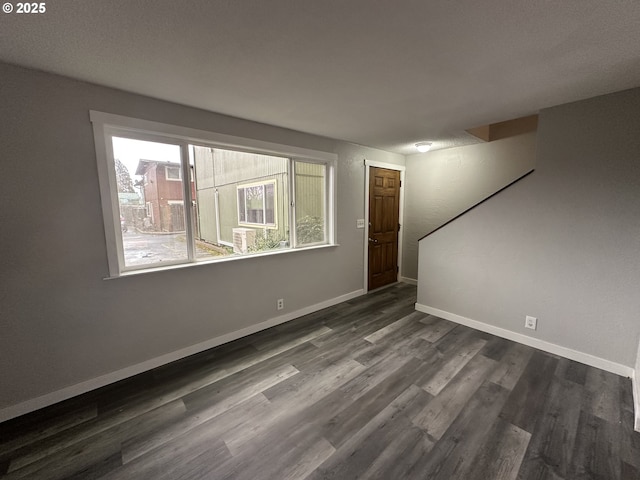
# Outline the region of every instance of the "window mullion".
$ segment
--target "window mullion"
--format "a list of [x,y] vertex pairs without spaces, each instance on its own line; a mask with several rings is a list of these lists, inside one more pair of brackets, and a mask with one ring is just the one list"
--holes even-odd
[[329,165],[325,165],[325,180],[324,184],[325,190],[325,194],[323,200],[324,228],[324,238],[326,242],[332,243],[334,242],[333,229],[333,220],[334,222],[333,213],[333,186],[332,182],[333,174]]
[[185,216],[185,229],[188,259],[192,262],[196,260],[195,230],[193,210],[195,201],[192,194],[191,181],[191,167],[189,159],[189,145],[186,143],[180,143],[181,165],[181,169],[183,181],[184,214]]
[[289,239],[291,247],[293,248],[297,247],[296,224],[295,199],[295,165],[296,163],[294,159],[290,158],[289,161],[289,190],[290,202],[289,215],[290,235],[290,239]]

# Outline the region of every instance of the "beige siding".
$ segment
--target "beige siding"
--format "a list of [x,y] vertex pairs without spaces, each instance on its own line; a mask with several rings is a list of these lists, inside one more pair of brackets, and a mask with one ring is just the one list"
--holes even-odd
[[218,243],[218,238],[216,222],[215,201],[215,189],[211,188],[199,190],[197,194],[198,196],[197,203],[199,234],[200,239],[209,243],[216,244]]
[[319,217],[324,218],[324,209],[325,167],[324,165],[298,162],[296,166],[296,211],[299,219],[307,216]]
[[[216,191],[218,200],[217,211],[220,229],[219,236],[221,242],[233,243],[233,229],[240,226],[267,231],[279,239],[286,240],[289,236],[289,177],[287,173],[288,159],[279,157],[203,147],[194,147],[194,157],[200,238],[211,243],[218,243],[218,233],[216,223]],[[300,222],[317,225],[324,229],[325,209],[324,201],[325,177],[325,166],[311,163],[295,162],[296,211],[300,229]],[[238,187],[245,185],[270,181],[275,180],[276,197],[275,228],[239,224],[238,211]]]
[[[201,238],[211,243],[217,243],[215,192],[218,192],[218,211],[220,227],[220,241],[229,243],[233,241],[233,228],[239,227],[238,210],[238,186],[272,180],[276,180],[276,228],[267,228],[277,232],[278,238],[287,239],[289,232],[288,206],[289,202],[288,189],[288,159],[279,157],[203,147],[194,147],[194,161],[196,169],[197,197]],[[254,226],[258,230],[264,230],[262,226]]]
[[289,159],[285,158],[258,154],[251,154],[219,149],[215,149],[213,154],[214,160],[214,180],[216,186],[253,181],[271,178],[275,175],[280,174],[286,174]]

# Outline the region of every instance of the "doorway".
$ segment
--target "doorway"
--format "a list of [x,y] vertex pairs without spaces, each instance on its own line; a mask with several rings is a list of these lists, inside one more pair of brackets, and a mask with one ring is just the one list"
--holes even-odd
[[367,290],[370,291],[398,281],[399,271],[400,212],[401,204],[401,170],[370,165],[368,172],[368,210],[367,249]]

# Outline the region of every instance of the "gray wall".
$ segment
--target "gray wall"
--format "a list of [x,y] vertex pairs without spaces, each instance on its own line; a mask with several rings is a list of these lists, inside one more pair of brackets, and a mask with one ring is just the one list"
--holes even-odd
[[[640,333],[640,166],[640,88],[543,110],[538,129],[536,171],[526,178],[420,242],[418,303],[533,337],[630,367],[634,366]],[[538,331],[524,330],[524,315],[538,316]]]
[[[355,229],[356,219],[364,216],[364,159],[403,164],[405,157],[315,136],[245,121],[0,63],[0,146],[3,166],[0,180],[2,207],[0,246],[0,409],[247,327],[281,314],[319,303],[363,288],[363,230]],[[90,109],[250,138],[337,153],[339,157],[337,177],[338,216],[337,233],[338,247],[144,274],[105,281],[108,271],[93,135],[89,117]],[[285,312],[276,312],[276,298],[285,298]]]
[[416,280],[418,272],[418,240],[422,237],[510,183],[532,169],[535,162],[535,133],[529,133],[497,141],[453,148],[409,156],[406,160],[404,229],[402,275]]

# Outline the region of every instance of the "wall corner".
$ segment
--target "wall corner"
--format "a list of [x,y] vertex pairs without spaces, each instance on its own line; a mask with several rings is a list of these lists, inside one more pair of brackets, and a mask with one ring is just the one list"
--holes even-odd
[[638,349],[636,359],[635,367],[632,378],[632,383],[634,406],[634,430],[640,432],[640,340],[639,342]]

